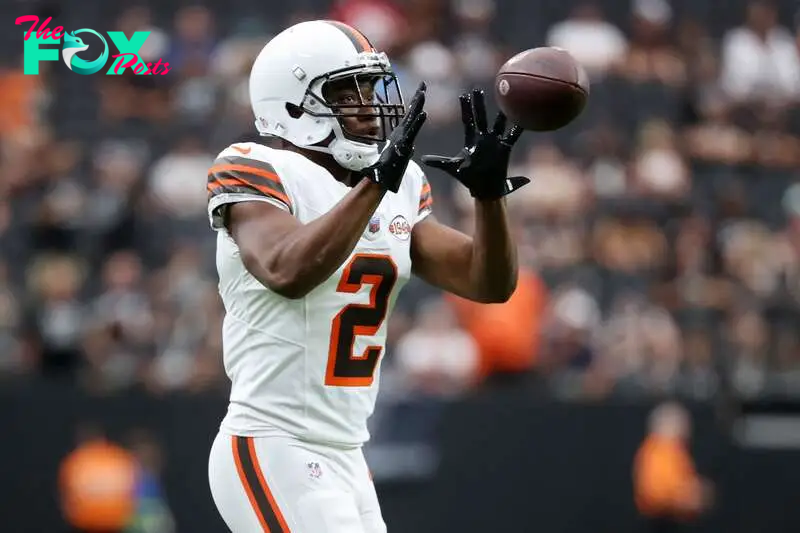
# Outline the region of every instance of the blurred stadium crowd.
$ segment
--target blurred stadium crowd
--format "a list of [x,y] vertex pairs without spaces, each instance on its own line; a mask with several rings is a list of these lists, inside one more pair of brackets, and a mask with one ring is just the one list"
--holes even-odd
[[[206,217],[205,172],[217,153],[230,142],[253,135],[246,81],[251,61],[269,37],[290,23],[309,18],[337,18],[361,29],[377,46],[389,52],[407,95],[421,78],[429,82],[428,119],[416,154],[455,152],[462,139],[456,96],[475,85],[491,90],[495,69],[518,50],[546,44],[567,48],[591,71],[592,93],[588,109],[574,125],[553,134],[526,134],[514,155],[514,171],[533,177],[534,183],[509,200],[524,270],[516,295],[505,305],[480,306],[444,297],[416,280],[405,289],[390,327],[391,345],[384,369],[388,394],[403,396],[415,391],[446,397],[498,376],[520,375],[559,395],[596,398],[679,392],[703,399],[715,393],[723,375],[743,394],[800,391],[800,107],[800,25],[793,24],[792,3],[669,0],[512,2],[488,0],[308,0],[277,6],[242,0],[191,4],[86,1],[81,10],[7,2],[3,21],[38,10],[66,27],[152,32],[141,52],[144,60],[166,59],[172,67],[166,76],[76,76],[58,63],[43,63],[41,76],[22,75],[20,40],[6,34],[0,89],[0,379],[73,379],[98,392],[143,387],[151,391],[227,389],[221,362],[220,303],[215,287],[214,242]],[[435,215],[452,224],[470,230],[470,199],[444,176],[431,172]]]

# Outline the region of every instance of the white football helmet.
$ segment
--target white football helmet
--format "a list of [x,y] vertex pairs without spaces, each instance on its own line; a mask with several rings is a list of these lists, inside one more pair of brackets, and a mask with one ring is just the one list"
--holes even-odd
[[[386,55],[375,50],[367,39],[357,30],[340,22],[320,20],[300,23],[285,30],[268,42],[258,56],[252,68],[249,83],[250,98],[257,130],[262,134],[280,137],[299,147],[332,154],[338,164],[351,170],[360,170],[376,162],[379,155],[378,143],[383,142],[402,117],[405,111],[399,86]],[[343,104],[329,102],[323,97],[325,83],[348,79],[352,79],[360,97],[360,102]],[[382,133],[377,137],[363,137],[347,132],[341,122],[342,117],[374,117],[380,119]],[[366,102],[359,88],[364,81],[376,82],[373,100]]]

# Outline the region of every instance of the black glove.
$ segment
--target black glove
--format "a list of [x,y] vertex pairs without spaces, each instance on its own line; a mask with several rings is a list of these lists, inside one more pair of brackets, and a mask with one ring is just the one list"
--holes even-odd
[[414,150],[414,142],[417,135],[426,119],[427,115],[424,109],[426,85],[423,81],[415,93],[403,118],[390,134],[377,162],[362,171],[363,176],[378,184],[383,188],[396,193],[398,191],[410,159]]
[[443,170],[457,179],[468,188],[472,196],[479,200],[491,200],[500,198],[516,190],[530,182],[529,178],[521,176],[507,178],[507,168],[512,147],[522,134],[523,129],[516,124],[505,134],[506,118],[502,112],[498,114],[492,130],[488,132],[483,90],[473,90],[471,94],[466,92],[460,96],[460,100],[465,133],[465,147],[454,157],[446,157],[435,155],[426,155],[421,158],[426,165]]

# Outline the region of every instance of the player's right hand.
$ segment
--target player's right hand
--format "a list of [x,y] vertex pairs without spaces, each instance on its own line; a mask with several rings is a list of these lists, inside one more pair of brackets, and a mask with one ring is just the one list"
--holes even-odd
[[364,176],[387,190],[394,192],[398,191],[410,159],[413,154],[415,139],[426,119],[427,115],[423,109],[425,101],[426,84],[422,82],[413,97],[403,118],[390,134],[377,162],[363,171]]
[[444,171],[457,179],[468,188],[472,196],[479,200],[496,200],[520,188],[530,182],[529,178],[523,176],[507,177],[507,171],[512,148],[523,132],[522,128],[516,124],[506,131],[507,119],[503,113],[499,113],[493,127],[488,127],[483,90],[476,90],[461,95],[460,99],[465,136],[464,148],[454,157],[435,155],[425,155],[421,158],[424,164]]

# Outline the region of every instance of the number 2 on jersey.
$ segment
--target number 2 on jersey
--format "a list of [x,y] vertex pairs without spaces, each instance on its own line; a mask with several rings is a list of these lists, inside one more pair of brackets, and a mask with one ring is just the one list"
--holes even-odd
[[386,317],[390,297],[398,276],[397,267],[389,255],[357,254],[347,264],[336,291],[342,293],[357,293],[364,284],[372,284],[369,304],[350,304],[345,307],[333,318],[325,384],[331,386],[368,386],[372,384],[376,367],[383,348],[379,346],[368,346],[361,355],[354,353],[355,338],[359,335],[376,335]]

